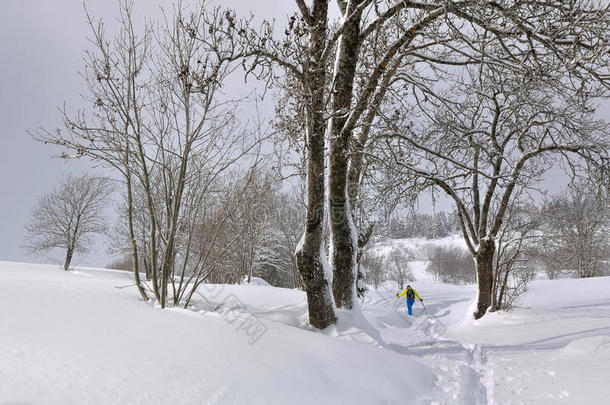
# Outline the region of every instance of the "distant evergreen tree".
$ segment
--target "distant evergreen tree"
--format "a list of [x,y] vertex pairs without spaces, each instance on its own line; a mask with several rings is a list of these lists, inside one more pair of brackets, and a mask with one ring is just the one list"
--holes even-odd
[[399,217],[397,216],[391,217],[386,226],[385,232],[387,236],[393,239],[414,238],[436,239],[446,237],[459,232],[459,227],[458,218],[455,212],[447,213],[443,211],[432,214],[425,214],[415,213]]

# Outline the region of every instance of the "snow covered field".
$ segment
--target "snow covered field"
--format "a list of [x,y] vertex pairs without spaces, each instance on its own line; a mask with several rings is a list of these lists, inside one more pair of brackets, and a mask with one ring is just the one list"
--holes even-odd
[[474,286],[461,287],[438,284],[422,276],[424,262],[415,266],[421,280],[413,284],[424,299],[426,313],[418,302],[414,318],[408,317],[403,301],[396,300],[391,285],[369,293],[363,305],[363,317],[343,314],[338,325],[320,333],[306,327],[305,293],[261,285],[231,286],[204,286],[194,311],[172,309],[163,311],[139,300],[128,273],[83,268],[67,274],[52,266],[0,262],[0,405],[8,404],[381,404],[607,404],[610,397],[610,278],[534,282],[520,307],[509,313],[492,314],[474,323],[470,318]]

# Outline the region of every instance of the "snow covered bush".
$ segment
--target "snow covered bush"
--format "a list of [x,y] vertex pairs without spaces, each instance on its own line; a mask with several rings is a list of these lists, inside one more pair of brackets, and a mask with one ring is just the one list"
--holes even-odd
[[384,272],[386,266],[381,258],[375,254],[374,250],[367,250],[362,256],[360,263],[360,265],[364,270],[366,277],[366,282],[371,285],[376,289],[385,281],[387,280],[387,276],[385,270]]
[[430,246],[427,250],[428,260],[427,271],[433,274],[436,280],[441,282],[460,285],[465,284],[471,284],[476,281],[475,274],[475,265],[469,252],[462,248],[455,246]]
[[569,192],[554,197],[542,207],[540,214],[545,220],[541,230],[545,236],[539,240],[536,258],[551,280],[562,274],[567,274],[573,277],[582,278],[610,275],[610,205],[608,201],[582,189],[574,189]]
[[399,289],[404,289],[406,282],[416,281],[412,271],[410,263],[411,258],[410,253],[399,250],[393,250],[387,258],[384,263],[388,270],[388,278],[391,280],[396,282]]

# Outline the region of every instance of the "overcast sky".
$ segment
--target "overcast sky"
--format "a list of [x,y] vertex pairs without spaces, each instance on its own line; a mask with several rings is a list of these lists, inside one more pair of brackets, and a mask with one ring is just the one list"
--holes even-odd
[[[52,129],[61,126],[57,107],[66,102],[68,106],[78,107],[81,102],[79,95],[83,90],[83,82],[78,75],[82,65],[82,51],[88,47],[86,36],[88,32],[81,0],[0,0],[0,189],[2,193],[0,200],[0,260],[11,261],[31,261],[48,262],[49,258],[42,257],[36,258],[26,257],[20,246],[23,242],[23,226],[39,195],[54,186],[59,175],[63,172],[83,171],[89,168],[88,162],[69,162],[51,157],[57,151],[33,141],[27,131],[34,131],[41,126]],[[224,5],[234,7],[241,13],[246,14],[251,10],[257,15],[281,19],[293,8],[293,2],[286,0],[232,0],[220,2]],[[116,15],[118,0],[87,0],[87,7],[92,14],[112,23]],[[172,0],[134,0],[137,17],[159,15],[159,5],[169,6]],[[95,252],[79,261],[82,265],[105,266],[109,261],[104,252],[104,247],[100,246]]]
[[[57,107],[66,102],[71,108],[78,108],[81,102],[79,95],[83,90],[83,80],[77,75],[82,65],[82,51],[88,47],[86,37],[88,30],[84,15],[82,2],[78,0],[0,0],[0,189],[2,193],[0,200],[0,260],[13,261],[32,261],[49,262],[49,258],[32,258],[26,256],[20,246],[23,242],[23,226],[39,195],[52,188],[61,172],[81,172],[90,168],[89,162],[67,161],[52,157],[57,151],[33,141],[27,131],[34,131],[41,126],[51,129],[61,127]],[[282,20],[295,8],[292,0],[228,0],[217,3],[235,8],[243,15],[253,12],[257,16]],[[113,21],[116,15],[118,0],[90,0],[86,2],[90,13],[105,20],[111,34]],[[135,0],[136,18],[159,15],[159,5],[169,6],[172,0]],[[92,254],[79,260],[82,265],[104,266],[110,262],[101,244]],[[550,183],[556,190],[561,182],[550,176]]]

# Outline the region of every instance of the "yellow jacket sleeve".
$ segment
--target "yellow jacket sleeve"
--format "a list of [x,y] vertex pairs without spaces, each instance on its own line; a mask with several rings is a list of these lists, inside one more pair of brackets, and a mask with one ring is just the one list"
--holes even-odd
[[[399,292],[398,297],[402,297],[403,296],[407,293],[407,289],[405,289],[400,293]],[[412,288],[413,291],[415,295],[418,299],[422,300],[422,299],[419,295],[416,290]]]

